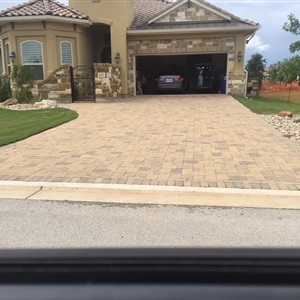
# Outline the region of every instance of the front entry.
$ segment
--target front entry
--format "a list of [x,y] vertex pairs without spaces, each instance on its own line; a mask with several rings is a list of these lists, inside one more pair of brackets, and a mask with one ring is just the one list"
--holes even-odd
[[72,93],[72,102],[79,101],[95,101],[95,84],[94,67],[85,66],[81,65],[76,67],[71,67],[70,71],[71,75]]

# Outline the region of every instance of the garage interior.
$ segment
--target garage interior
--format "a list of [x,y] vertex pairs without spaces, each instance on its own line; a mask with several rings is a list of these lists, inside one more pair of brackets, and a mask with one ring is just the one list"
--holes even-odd
[[[182,93],[188,94],[203,93],[215,94],[219,93],[226,94],[226,84],[227,62],[227,53],[223,53],[221,54],[184,55],[144,56],[137,56],[136,59],[137,83],[143,81],[142,88],[143,94],[156,94],[157,92],[155,79],[160,75],[180,75],[184,80],[184,85]],[[198,77],[200,73],[204,75],[204,82],[200,87],[198,84]]]

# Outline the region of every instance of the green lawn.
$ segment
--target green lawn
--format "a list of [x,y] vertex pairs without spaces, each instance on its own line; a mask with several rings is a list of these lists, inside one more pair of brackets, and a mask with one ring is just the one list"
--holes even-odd
[[294,114],[300,114],[300,104],[298,103],[287,102],[285,101],[260,97],[249,99],[242,97],[235,96],[234,98],[255,113],[262,114],[276,114],[280,112],[281,111],[290,111]]
[[67,109],[63,108],[59,108],[38,110],[16,111],[7,109],[0,109],[0,146],[6,145],[26,138],[46,130],[57,126],[70,121],[76,119],[78,115],[77,112]]

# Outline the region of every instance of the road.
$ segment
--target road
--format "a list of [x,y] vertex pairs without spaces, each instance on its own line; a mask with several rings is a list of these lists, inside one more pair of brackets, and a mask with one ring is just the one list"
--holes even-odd
[[300,210],[237,208],[226,208],[195,206],[120,204],[82,202],[50,201],[4,199],[0,200],[0,249],[19,248],[62,248],[85,247],[159,247],[164,246],[181,247],[300,247]]

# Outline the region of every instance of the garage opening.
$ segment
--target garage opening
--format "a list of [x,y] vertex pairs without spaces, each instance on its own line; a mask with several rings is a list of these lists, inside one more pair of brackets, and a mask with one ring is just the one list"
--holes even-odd
[[193,94],[198,93],[208,93],[212,94],[221,93],[226,94],[227,53],[220,54],[186,55],[152,56],[136,56],[136,72],[137,76],[136,81],[137,86],[136,89],[137,94],[177,93]]

